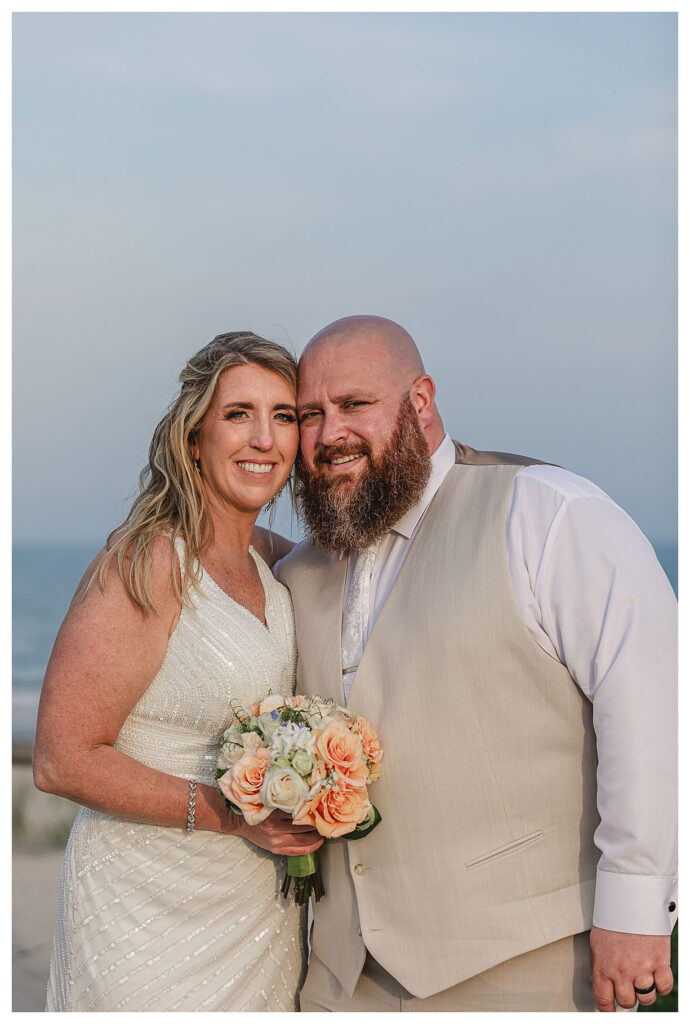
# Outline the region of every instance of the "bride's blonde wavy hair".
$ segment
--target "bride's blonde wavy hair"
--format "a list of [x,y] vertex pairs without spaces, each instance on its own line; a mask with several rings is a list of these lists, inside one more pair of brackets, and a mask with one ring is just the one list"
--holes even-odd
[[[121,580],[131,600],[146,613],[155,608],[151,578],[153,544],[159,536],[169,537],[171,544],[171,574],[176,595],[181,600],[188,600],[191,588],[198,583],[201,575],[200,557],[213,535],[206,494],[192,454],[197,433],[213,399],[220,375],[227,369],[241,365],[253,364],[280,375],[296,391],[297,369],[295,357],[280,345],[249,332],[231,332],[218,335],[190,359],[180,374],[181,390],[156,428],[150,445],[148,463],[139,476],[139,493],[123,523],[113,530],[107,539],[107,550],[94,571],[84,592],[96,581],[103,589],[110,566],[115,562]],[[179,536],[184,543],[186,568],[181,586],[176,569],[174,542]]]

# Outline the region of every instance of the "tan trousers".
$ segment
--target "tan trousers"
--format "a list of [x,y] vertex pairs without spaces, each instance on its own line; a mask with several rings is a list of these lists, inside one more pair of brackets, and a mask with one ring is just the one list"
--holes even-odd
[[411,995],[369,955],[352,997],[346,995],[335,977],[312,952],[308,973],[300,996],[302,1012],[408,1012],[437,1012],[591,1011],[595,1009],[590,978],[589,932],[583,932],[521,955],[498,965],[451,988],[424,999]]

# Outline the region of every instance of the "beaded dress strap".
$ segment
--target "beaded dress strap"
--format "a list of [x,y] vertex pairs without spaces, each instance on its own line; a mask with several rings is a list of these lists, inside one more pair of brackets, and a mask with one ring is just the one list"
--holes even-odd
[[184,579],[186,559],[185,558],[185,544],[183,538],[179,535],[175,538],[174,547],[179,560],[181,576]]

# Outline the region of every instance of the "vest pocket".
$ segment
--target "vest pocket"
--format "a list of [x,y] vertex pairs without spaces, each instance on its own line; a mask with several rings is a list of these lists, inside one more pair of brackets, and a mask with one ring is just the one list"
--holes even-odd
[[464,864],[467,870],[473,870],[490,862],[509,855],[519,850],[540,840],[544,835],[543,831],[539,830],[512,841]]

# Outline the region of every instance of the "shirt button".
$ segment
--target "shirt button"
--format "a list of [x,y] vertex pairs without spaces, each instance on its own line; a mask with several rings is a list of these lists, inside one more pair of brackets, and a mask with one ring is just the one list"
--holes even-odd
[[360,863],[359,863],[354,866],[354,873],[360,876],[364,874],[365,872],[365,867]]
[[357,929],[357,933],[360,938],[362,934],[361,927],[358,927]]
[[668,905],[668,911],[670,912],[674,912],[676,908],[676,904],[674,901],[670,901]]

